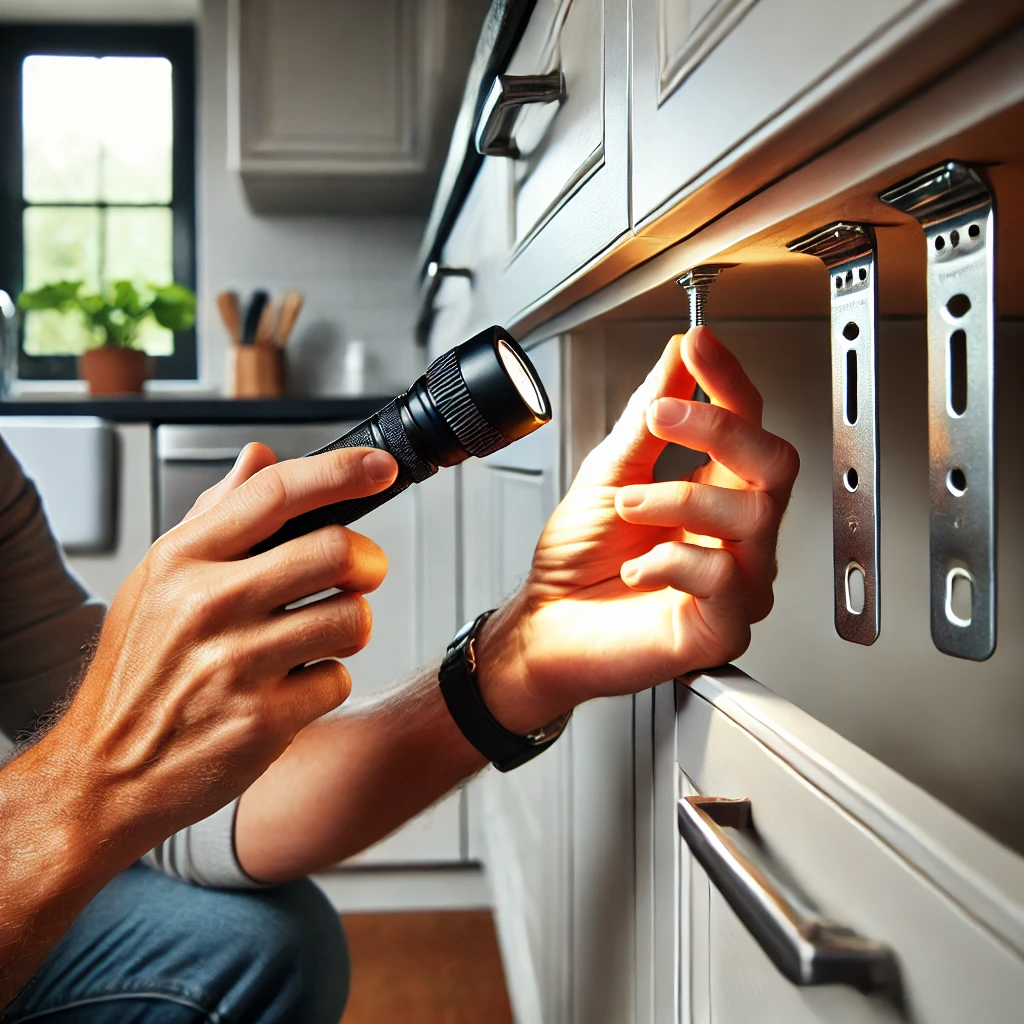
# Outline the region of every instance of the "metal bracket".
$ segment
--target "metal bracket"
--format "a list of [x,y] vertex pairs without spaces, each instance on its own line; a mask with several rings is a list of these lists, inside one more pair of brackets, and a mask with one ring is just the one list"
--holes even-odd
[[913,177],[880,194],[879,200],[915,217],[924,229],[927,251],[927,302],[930,492],[931,630],[934,645],[944,653],[973,660],[985,660],[995,651],[996,638],[994,418],[995,215],[992,191],[978,172],[964,164],[950,162]]
[[789,244],[789,250],[821,258],[830,274],[833,432],[833,540],[835,629],[842,640],[870,646],[878,638],[880,626],[879,549],[879,491],[876,378],[877,372],[877,262],[873,229],[867,225],[836,223]]

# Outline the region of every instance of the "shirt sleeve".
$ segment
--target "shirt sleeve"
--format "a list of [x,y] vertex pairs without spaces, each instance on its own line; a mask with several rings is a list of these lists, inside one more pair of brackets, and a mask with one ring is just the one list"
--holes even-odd
[[0,438],[0,729],[9,739],[34,728],[40,716],[67,694],[70,684],[76,680],[87,655],[89,645],[98,633],[105,609],[101,603],[93,600],[65,565],[62,554],[48,526],[36,488],[22,471],[19,464]]
[[182,881],[204,887],[219,888],[263,888],[262,884],[253,879],[243,871],[238,861],[234,844],[234,831],[238,802],[237,798],[228,805],[206,818],[174,834],[142,858],[146,864]]
[[[9,739],[35,727],[39,718],[68,693],[70,685],[79,677],[91,643],[98,635],[106,607],[92,599],[66,565],[60,548],[50,530],[36,489],[0,437],[0,731]],[[234,851],[236,800],[209,817],[174,834],[143,858],[147,863],[173,877],[204,887],[249,888],[260,886],[241,869]]]

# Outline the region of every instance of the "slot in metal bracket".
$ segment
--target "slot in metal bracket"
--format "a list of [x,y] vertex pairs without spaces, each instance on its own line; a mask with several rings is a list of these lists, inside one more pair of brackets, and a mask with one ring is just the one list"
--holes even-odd
[[833,540],[835,629],[843,640],[864,645],[874,644],[880,630],[879,569],[879,501],[876,375],[877,295],[877,269],[874,234],[870,226],[837,222],[789,244],[790,251],[819,257],[830,273],[833,434]]
[[[995,280],[995,214],[993,193],[977,170],[956,162],[948,162],[909,179],[880,194],[878,199],[916,218],[924,229],[927,255],[927,293],[930,525],[930,577],[931,631],[934,644],[942,653],[973,660],[986,660],[996,645],[994,358]],[[954,599],[957,584],[963,585],[963,599],[958,606]]]

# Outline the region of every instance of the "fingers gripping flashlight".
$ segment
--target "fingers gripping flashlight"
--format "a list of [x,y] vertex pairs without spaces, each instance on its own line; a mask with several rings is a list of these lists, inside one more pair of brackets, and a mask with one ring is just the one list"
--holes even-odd
[[451,467],[473,456],[488,456],[547,423],[551,417],[551,405],[534,367],[514,339],[500,327],[493,326],[436,359],[410,389],[338,439],[309,455],[315,455],[345,447],[373,447],[386,450],[396,459],[399,469],[395,482],[384,491],[368,497],[352,499],[319,508],[292,519],[267,540],[253,549],[256,554],[293,538],[330,524],[348,525],[388,501],[412,485],[433,476],[440,467]]

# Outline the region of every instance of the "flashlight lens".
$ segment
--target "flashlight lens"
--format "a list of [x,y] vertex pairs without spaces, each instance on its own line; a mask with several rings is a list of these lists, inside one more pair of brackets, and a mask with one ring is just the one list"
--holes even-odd
[[545,404],[535,379],[520,357],[503,339],[498,339],[498,353],[505,370],[525,403],[537,416],[544,416],[546,409]]

